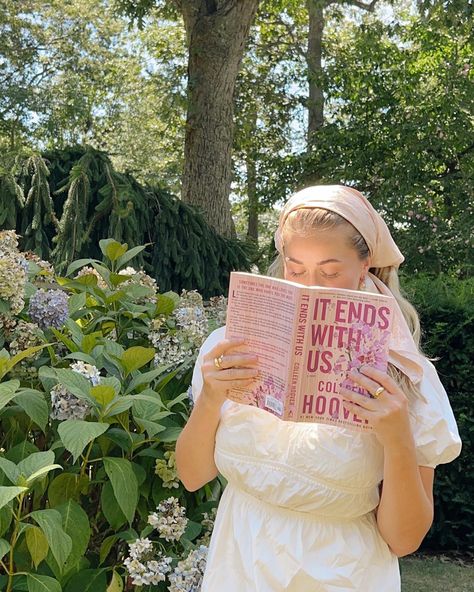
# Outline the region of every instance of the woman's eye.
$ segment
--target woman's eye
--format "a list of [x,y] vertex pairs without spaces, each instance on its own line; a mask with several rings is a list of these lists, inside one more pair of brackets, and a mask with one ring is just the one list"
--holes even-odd
[[289,272],[289,273],[291,277],[296,277],[301,276],[305,273],[303,272],[299,272],[299,273],[292,271]]
[[322,273],[323,276],[330,279],[333,278],[335,278],[340,274],[336,272],[337,273],[329,274]]

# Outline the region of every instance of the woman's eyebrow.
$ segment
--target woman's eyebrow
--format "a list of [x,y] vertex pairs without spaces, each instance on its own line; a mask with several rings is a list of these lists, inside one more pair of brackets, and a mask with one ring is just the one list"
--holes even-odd
[[[334,262],[340,262],[342,261],[335,259],[331,258],[318,262],[317,261],[317,265],[323,265],[327,263]],[[303,262],[297,260],[291,257],[287,257],[289,256],[285,257],[287,261],[290,261],[298,264],[303,265]]]

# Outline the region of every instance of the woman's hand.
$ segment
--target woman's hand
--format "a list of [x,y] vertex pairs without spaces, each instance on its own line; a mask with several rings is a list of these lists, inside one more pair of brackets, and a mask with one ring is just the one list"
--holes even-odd
[[410,423],[408,408],[408,400],[405,394],[391,377],[380,371],[368,366],[362,366],[359,372],[352,370],[348,377],[357,384],[366,389],[372,396],[383,388],[382,392],[375,399],[344,388],[340,388],[340,394],[344,399],[344,406],[349,410],[356,413],[363,419],[367,419],[374,429],[375,434],[380,442],[385,447],[396,447],[401,443],[406,444],[413,439]]
[[258,374],[258,357],[246,349],[244,339],[224,339],[204,356],[202,366],[203,388],[202,395],[214,406],[220,407],[226,399],[231,388],[248,386],[254,381]]

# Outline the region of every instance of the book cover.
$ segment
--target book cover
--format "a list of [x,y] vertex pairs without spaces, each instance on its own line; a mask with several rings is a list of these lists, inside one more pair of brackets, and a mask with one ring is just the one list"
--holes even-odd
[[257,406],[287,421],[327,423],[356,429],[371,429],[370,425],[355,414],[344,409],[339,390],[341,385],[365,395],[371,396],[347,377],[350,370],[366,364],[383,371],[387,368],[389,342],[393,312],[393,297],[366,292],[335,288],[309,287],[286,280],[240,272],[231,272],[225,337],[244,337],[250,350],[259,356],[259,377],[252,387],[231,389],[228,397],[237,402]]

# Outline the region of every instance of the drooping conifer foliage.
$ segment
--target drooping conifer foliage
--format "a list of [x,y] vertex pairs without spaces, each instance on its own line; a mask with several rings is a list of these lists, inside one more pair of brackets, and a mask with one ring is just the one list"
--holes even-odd
[[155,186],[143,186],[130,175],[116,172],[107,154],[90,147],[77,146],[66,149],[25,156],[16,161],[12,167],[0,170],[0,229],[15,229],[21,236],[21,249],[35,251],[40,257],[52,261],[58,270],[64,271],[70,262],[81,257],[99,257],[97,246],[101,238],[112,237],[130,247],[147,243],[147,248],[135,262],[156,279],[162,290],[198,289],[205,297],[225,293],[230,271],[234,269],[249,269],[245,248],[241,243],[218,236],[205,221],[199,211],[180,201],[167,191]]

